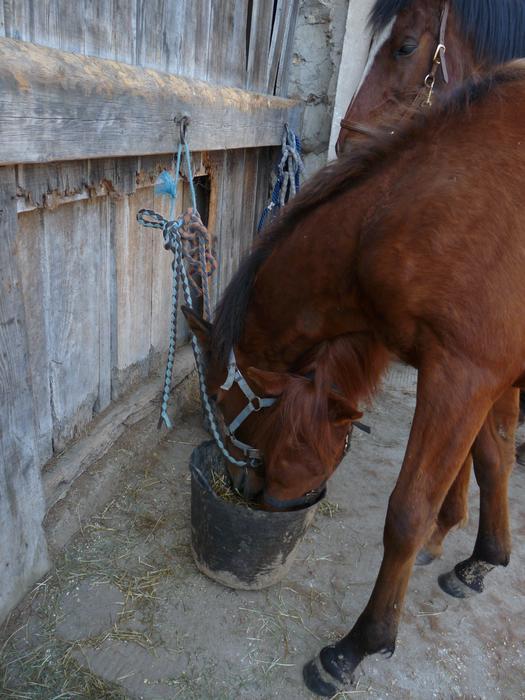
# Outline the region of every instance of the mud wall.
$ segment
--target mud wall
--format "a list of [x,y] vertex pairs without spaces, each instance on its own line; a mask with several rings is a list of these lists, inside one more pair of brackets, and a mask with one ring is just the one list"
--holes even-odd
[[[306,169],[308,176],[326,163],[338,77],[344,39],[349,0],[300,0],[290,68],[288,96],[303,100],[305,104],[304,122],[302,136]],[[359,4],[360,0],[350,0],[350,4]]]

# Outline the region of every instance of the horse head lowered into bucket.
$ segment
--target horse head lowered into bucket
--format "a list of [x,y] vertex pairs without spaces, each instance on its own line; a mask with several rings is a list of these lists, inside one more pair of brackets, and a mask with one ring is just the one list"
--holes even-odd
[[256,245],[228,286],[211,327],[188,313],[190,324],[207,356],[209,393],[214,395],[227,428],[224,439],[230,451],[248,464],[251,449],[259,460],[248,490],[263,489],[263,499],[277,506],[302,499],[323,486],[343,455],[349,427],[358,418],[360,403],[372,394],[392,354],[419,370],[415,413],[403,464],[386,513],[383,560],[370,600],[349,634],[305,667],[305,683],[318,694],[330,696],[350,682],[354,671],[366,655],[393,650],[407,585],[416,555],[430,537],[451,486],[472,449],[481,498],[479,530],[472,555],[440,580],[443,588],[459,597],[481,591],[487,571],[510,560],[510,537],[507,495],[508,479],[514,460],[514,433],[518,415],[518,387],[525,387],[525,276],[525,209],[522,205],[522,184],[525,180],[525,63],[519,61],[482,78],[470,81],[439,109],[429,110],[422,123],[409,123],[393,137],[383,130],[311,180]]

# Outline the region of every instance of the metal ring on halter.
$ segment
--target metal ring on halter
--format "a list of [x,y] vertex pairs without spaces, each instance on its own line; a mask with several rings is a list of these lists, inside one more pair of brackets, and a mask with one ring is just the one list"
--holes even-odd
[[429,90],[433,90],[435,83],[435,75],[434,75],[430,73],[425,77],[424,83],[425,87],[429,89]]

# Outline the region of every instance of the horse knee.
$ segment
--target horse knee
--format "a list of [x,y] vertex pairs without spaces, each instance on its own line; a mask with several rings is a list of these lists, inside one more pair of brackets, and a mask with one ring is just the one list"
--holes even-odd
[[408,503],[406,498],[401,498],[394,492],[390,499],[386,519],[384,533],[384,541],[385,553],[389,550],[393,551],[397,557],[403,560],[408,560],[418,551],[423,544],[431,528],[432,520],[428,515],[429,507],[419,502],[416,507]]

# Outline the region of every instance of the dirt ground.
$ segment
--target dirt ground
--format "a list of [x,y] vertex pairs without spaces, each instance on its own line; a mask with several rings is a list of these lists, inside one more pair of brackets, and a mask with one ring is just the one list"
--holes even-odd
[[[85,523],[47,578],[26,599],[26,612],[11,619],[0,638],[0,698],[124,698],[156,700],[251,700],[312,698],[301,682],[302,665],[324,645],[346,633],[367,601],[379,566],[383,524],[388,497],[402,461],[415,400],[415,372],[396,365],[390,373],[366,421],[373,428],[370,436],[355,431],[350,452],[329,486],[328,505],[318,514],[285,581],[258,593],[228,590],[204,577],[194,567],[189,548],[189,456],[194,446],[206,438],[196,415],[188,416],[140,466],[129,473],[126,488],[102,511]],[[363,663],[356,686],[337,698],[361,697],[426,700],[432,698],[525,699],[525,468],[517,466],[512,477],[510,497],[515,549],[509,568],[492,571],[484,594],[464,602],[448,597],[437,586],[437,576],[470,554],[475,538],[478,512],[476,486],[471,487],[471,520],[466,529],[450,534],[443,559],[414,570],[394,656],[389,660],[373,656]]]

